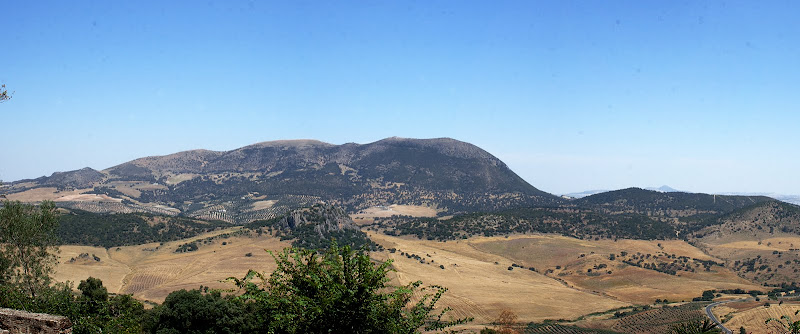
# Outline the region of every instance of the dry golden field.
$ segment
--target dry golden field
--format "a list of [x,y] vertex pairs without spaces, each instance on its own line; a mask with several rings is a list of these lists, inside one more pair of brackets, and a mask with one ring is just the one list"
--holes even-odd
[[[571,319],[587,313],[595,312],[628,305],[628,303],[570,288],[557,281],[534,272],[518,268],[511,270],[506,269],[512,264],[509,259],[501,256],[478,251],[467,242],[431,242],[414,239],[373,234],[371,238],[385,247],[398,249],[395,253],[385,252],[374,255],[378,258],[388,258],[393,260],[396,281],[402,284],[420,280],[427,284],[437,284],[450,288],[442,304],[454,308],[454,316],[474,316],[476,323],[484,324],[493,321],[504,308],[514,310],[519,316],[520,321],[541,321],[547,319]],[[424,258],[424,264],[419,260],[402,255],[401,252],[414,254]]]
[[[788,303],[781,305],[773,301],[769,307],[759,306],[734,313],[733,317],[723,324],[728,328],[737,332],[740,327],[744,327],[748,333],[785,333],[779,330],[779,326],[777,322],[771,322],[767,325],[765,321],[770,318],[779,319],[783,316],[789,317],[792,321],[796,321],[800,320],[800,316],[795,315],[795,311],[800,310],[800,304]],[[758,304],[763,306],[763,303]],[[715,314],[717,313],[715,308]]]
[[[469,243],[482,252],[501,255],[522,266],[536,268],[539,272],[552,271],[548,276],[560,279],[578,289],[598,293],[630,303],[645,304],[651,303],[656,299],[667,299],[673,301],[689,300],[701,294],[703,290],[736,288],[749,289],[759,289],[764,288],[744,280],[728,269],[716,266],[710,271],[684,272],[679,270],[678,275],[671,275],[647,269],[625,265],[618,260],[608,260],[611,254],[627,253],[656,254],[660,252],[704,260],[722,261],[706,254],[684,241],[604,240],[581,240],[557,235],[524,236],[481,238],[469,239]],[[587,270],[594,268],[599,264],[608,265],[596,276],[587,275]]]
[[394,205],[379,207],[373,207],[363,210],[350,216],[357,224],[365,224],[372,223],[375,218],[385,218],[397,215],[417,217],[434,217],[439,212],[434,208],[425,206],[411,205]]
[[[682,241],[599,240],[591,241],[551,235],[535,235],[504,237],[478,237],[457,241],[439,242],[371,233],[370,237],[388,250],[374,253],[376,260],[393,260],[392,284],[407,284],[420,279],[425,285],[442,285],[449,289],[439,305],[453,307],[452,315],[460,317],[470,316],[475,318],[472,327],[481,328],[495,319],[502,310],[509,309],[517,313],[521,322],[540,321],[548,319],[574,319],[587,314],[635,304],[648,304],[659,298],[673,301],[688,300],[701,294],[703,290],[728,288],[763,289],[740,278],[725,268],[715,266],[711,272],[680,272],[680,277],[609,261],[607,256],[621,251],[647,253],[667,252],[700,259],[721,261]],[[139,299],[160,302],[172,291],[207,286],[214,288],[232,288],[232,284],[221,281],[231,276],[242,277],[250,268],[267,273],[274,269],[273,259],[263,249],[278,251],[289,246],[288,242],[269,237],[253,237],[241,236],[215,239],[193,252],[175,253],[175,248],[184,243],[235,231],[238,227],[160,245],[156,243],[107,249],[83,246],[62,246],[56,280],[77,282],[91,276],[101,278],[110,292],[130,293]],[[587,276],[585,270],[600,263],[608,263],[611,274]],[[95,254],[101,261],[81,260],[70,263],[69,259],[82,253]],[[736,323],[751,323],[753,319],[732,317]],[[545,275],[545,269],[561,268]],[[513,263],[525,267],[508,269]]]
[[[185,253],[174,253],[175,249],[180,245],[187,242],[234,231],[238,228],[218,231],[192,238],[162,244],[154,243],[142,245],[113,248],[107,250],[101,247],[73,246],[61,246],[60,260],[55,277],[57,281],[70,281],[76,283],[90,276],[101,278],[110,291],[116,293],[128,293],[139,299],[160,302],[173,290],[197,288],[201,285],[216,288],[232,288],[231,284],[219,282],[231,276],[242,277],[250,269],[269,272],[274,269],[274,262],[265,249],[280,250],[290,245],[275,238],[254,238],[242,236],[215,240],[209,244],[201,245],[197,251]],[[70,264],[69,259],[81,253],[96,254],[102,261],[78,261]],[[247,252],[253,255],[246,256]]]
[[7,199],[12,201],[31,202],[37,202],[45,200],[52,200],[54,201],[64,196],[77,195],[92,189],[87,189],[67,191],[59,191],[55,188],[49,187],[43,187],[41,188],[36,188],[16,193],[8,194]]

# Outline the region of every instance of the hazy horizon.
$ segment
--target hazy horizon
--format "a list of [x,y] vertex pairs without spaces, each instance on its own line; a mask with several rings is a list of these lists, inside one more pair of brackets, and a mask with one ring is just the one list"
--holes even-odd
[[800,104],[793,89],[800,78],[800,24],[793,17],[800,5],[789,0],[761,3],[521,2],[486,3],[440,2],[359,3],[231,2],[197,4],[193,2],[70,3],[65,2],[7,3],[4,52],[0,53],[0,83],[6,84],[14,99],[0,104],[3,126],[0,136],[0,180],[13,181],[87,167],[102,169],[145,156],[169,154],[192,149],[228,150],[268,140],[311,138],[335,144],[371,142],[393,136],[416,138],[450,137],[474,144],[503,160],[515,172],[540,190],[560,194],[597,189],[668,186],[690,192],[800,193],[800,158],[795,153],[800,140]]

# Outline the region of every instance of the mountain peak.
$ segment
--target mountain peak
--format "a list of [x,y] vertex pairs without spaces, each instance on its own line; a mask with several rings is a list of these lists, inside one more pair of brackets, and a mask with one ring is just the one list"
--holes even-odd
[[261,142],[243,147],[244,148],[273,147],[324,147],[335,146],[335,145],[317,140],[313,139],[297,139],[293,140],[281,140],[267,141]]
[[[199,218],[216,219],[232,222],[244,222],[272,217],[292,208],[309,205],[322,201],[343,207],[350,212],[383,205],[410,205],[431,207],[444,214],[497,210],[514,207],[549,204],[561,201],[557,197],[538,190],[514,173],[500,160],[477,146],[450,138],[418,139],[393,137],[366,144],[335,145],[315,140],[284,140],[263,142],[228,151],[191,150],[167,155],[141,158],[112,167],[101,172],[67,172],[84,177],[58,187],[83,189],[115,199],[112,210],[165,210]],[[41,186],[35,183],[22,186],[15,192]],[[61,180],[68,181],[76,178],[51,177],[51,183]],[[75,204],[82,209],[90,206]]]

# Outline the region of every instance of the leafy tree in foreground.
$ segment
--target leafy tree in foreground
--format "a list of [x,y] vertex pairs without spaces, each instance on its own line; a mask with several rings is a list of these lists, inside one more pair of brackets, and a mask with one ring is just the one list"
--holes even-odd
[[58,223],[57,212],[53,202],[45,201],[38,206],[22,203],[18,201],[4,201],[0,213],[0,242],[3,246],[0,250],[0,277],[0,284],[6,285],[11,284],[24,291],[28,298],[35,298],[39,290],[48,286],[56,261],[57,241],[55,235]]
[[246,309],[248,305],[229,296],[221,296],[220,292],[216,291],[206,294],[199,290],[178,290],[169,294],[163,304],[153,309],[151,317],[151,323],[145,326],[146,331],[152,333],[191,333],[195,334],[206,333],[212,334],[217,333],[251,333],[256,332],[255,323],[251,318],[255,312]]
[[[422,288],[420,281],[401,287],[387,286],[391,261],[375,264],[364,251],[352,251],[349,246],[339,247],[335,244],[322,254],[310,250],[291,248],[273,256],[277,264],[276,270],[268,277],[252,270],[242,279],[230,278],[244,293],[237,298],[255,303],[265,315],[261,327],[276,333],[418,333],[422,330],[441,330],[470,321],[471,319],[442,320],[448,308],[435,312],[435,305],[447,289],[437,286]],[[415,299],[414,294],[419,291],[424,293],[421,298]]]
[[82,292],[80,300],[86,304],[88,308],[94,312],[98,311],[108,300],[108,291],[103,285],[101,280],[90,276],[87,280],[81,281],[77,288]]
[[5,84],[1,84],[3,85],[0,85],[0,103],[4,102],[11,99],[12,97],[12,95],[8,93],[7,89]]

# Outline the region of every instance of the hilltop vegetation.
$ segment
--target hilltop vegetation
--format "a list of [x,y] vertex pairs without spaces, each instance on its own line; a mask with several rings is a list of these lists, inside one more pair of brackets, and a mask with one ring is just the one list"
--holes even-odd
[[179,217],[162,216],[145,213],[100,214],[74,209],[59,217],[60,223],[57,234],[62,244],[73,244],[101,246],[106,248],[155,242],[164,242],[187,238],[217,229],[230,226],[228,223],[208,221]]
[[356,249],[364,247],[376,250],[378,246],[367,237],[352,220],[343,209],[331,205],[317,204],[307,208],[295,209],[281,217],[264,221],[257,221],[247,224],[246,228],[261,233],[266,232],[279,237],[283,240],[292,240],[292,246],[309,249],[327,249],[334,240],[339,244],[350,246]]
[[476,236],[488,236],[533,233],[554,233],[584,239],[615,239],[622,238],[654,240],[694,238],[721,231],[780,231],[786,233],[800,234],[800,210],[797,206],[763,197],[719,196],[719,204],[714,202],[713,195],[678,193],[665,193],[632,188],[614,192],[594,195],[565,204],[552,207],[535,207],[511,209],[495,212],[458,215],[449,219],[435,218],[419,218],[398,216],[375,219],[374,227],[390,235],[414,235],[421,239],[438,240],[453,240]]
[[483,236],[534,233],[554,233],[581,238],[606,238],[661,239],[674,238],[676,234],[676,227],[657,219],[638,214],[608,214],[582,209],[556,208],[522,208],[494,213],[472,214],[460,216],[445,220],[433,218],[400,218],[378,219],[376,225],[387,233],[394,235],[414,235],[421,239],[438,240],[454,240],[478,235]]
[[764,196],[729,196],[694,193],[672,192],[662,192],[633,188],[619,190],[600,193],[578,199],[570,203],[580,207],[588,207],[608,212],[633,212],[651,216],[680,217],[693,216],[705,214],[723,214],[758,203],[775,200]]

